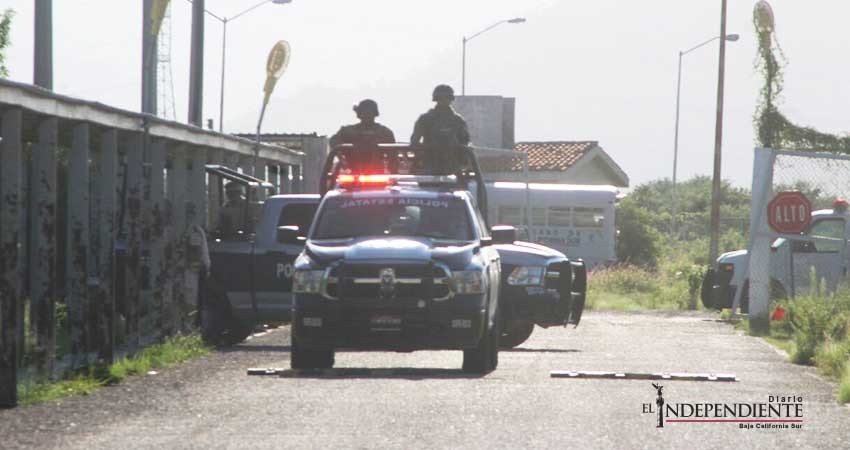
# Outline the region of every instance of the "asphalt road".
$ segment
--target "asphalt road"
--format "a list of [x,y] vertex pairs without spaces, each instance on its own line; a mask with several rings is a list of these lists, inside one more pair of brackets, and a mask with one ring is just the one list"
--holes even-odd
[[[614,313],[587,313],[579,329],[538,329],[520,349],[500,353],[500,368],[486,377],[466,377],[460,370],[461,352],[373,353],[338,353],[336,369],[320,376],[246,376],[247,367],[288,367],[289,332],[286,327],[252,338],[249,342],[163,372],[58,403],[0,411],[0,449],[34,448],[114,449],[233,448],[243,449],[312,448],[575,448],[586,449],[679,448],[712,449],[850,448],[850,409],[834,404],[834,385],[818,377],[812,368],[795,366],[761,340],[745,336],[706,313]],[[741,429],[737,423],[667,423],[663,429],[655,428],[655,414],[642,414],[643,403],[655,404],[656,392],[648,380],[551,379],[550,370],[651,372],[730,373],[737,375],[739,382],[662,381],[666,403],[766,402],[769,395],[802,396],[803,420],[801,429]]]

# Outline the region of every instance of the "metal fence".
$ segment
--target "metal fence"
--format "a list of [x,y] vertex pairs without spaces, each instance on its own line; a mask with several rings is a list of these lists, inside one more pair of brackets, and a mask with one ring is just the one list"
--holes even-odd
[[0,80],[0,321],[0,406],[14,406],[18,376],[53,377],[62,371],[99,360],[109,364],[120,354],[130,353],[181,330],[193,321],[199,265],[196,245],[203,229],[213,225],[222,201],[220,180],[206,176],[205,165],[211,163],[233,166],[274,182],[282,192],[300,192],[304,154],[280,146],[256,145],[252,141],[59,95],[32,86]]
[[[850,156],[846,155],[767,149],[756,149],[753,172],[750,239],[748,246],[748,261],[744,283],[735,293],[734,308],[744,305],[748,306],[750,320],[767,321],[771,301],[784,297],[792,297],[814,293],[824,294],[833,291],[847,275],[847,213],[832,211],[835,198],[850,198],[850,181],[845,174],[850,173]],[[768,218],[768,203],[781,191],[800,191],[811,201],[813,210],[817,211],[806,231],[801,234],[790,235],[778,233],[770,228]]]

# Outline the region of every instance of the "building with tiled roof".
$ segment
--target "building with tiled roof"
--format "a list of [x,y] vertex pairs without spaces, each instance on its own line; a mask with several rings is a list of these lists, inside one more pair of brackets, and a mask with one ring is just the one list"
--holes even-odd
[[518,142],[513,146],[518,155],[514,157],[501,156],[490,158],[486,157],[486,150],[480,153],[480,164],[486,179],[492,181],[524,181],[523,154],[528,154],[529,182],[549,183],[603,185],[611,185],[619,187],[628,187],[629,181],[628,176],[620,167],[599,145],[597,141],[537,141],[535,142]]

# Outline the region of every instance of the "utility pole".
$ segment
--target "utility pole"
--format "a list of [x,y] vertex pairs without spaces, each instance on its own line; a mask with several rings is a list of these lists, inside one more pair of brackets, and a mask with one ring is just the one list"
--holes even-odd
[[52,0],[35,0],[34,65],[34,84],[48,90],[53,90],[52,46]]
[[200,127],[202,126],[203,102],[203,74],[204,56],[203,52],[204,44],[204,0],[193,0],[192,5],[192,23],[191,46],[189,101],[188,123]]
[[152,13],[154,0],[143,0],[143,24],[142,28],[143,32],[142,59],[142,97],[141,102],[142,108],[142,112],[154,115],[157,115],[157,68],[158,64],[157,57],[157,36],[154,31]]
[[[723,114],[724,85],[725,77],[725,59],[726,39],[720,39],[719,64],[715,140],[714,161],[714,167],[712,183],[711,210],[709,264],[713,264],[718,256],[720,216],[721,174],[721,161]],[[720,36],[726,36],[726,22],[727,0],[721,0],[721,27]]]

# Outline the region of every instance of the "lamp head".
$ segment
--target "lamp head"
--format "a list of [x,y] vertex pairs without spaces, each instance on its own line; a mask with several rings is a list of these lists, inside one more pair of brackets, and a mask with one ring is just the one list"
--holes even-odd
[[740,36],[737,34],[729,34],[726,36],[726,40],[729,41],[734,42],[739,40]]
[[521,17],[516,17],[518,18],[515,18],[508,20],[508,23],[517,24],[526,22],[526,19]]

